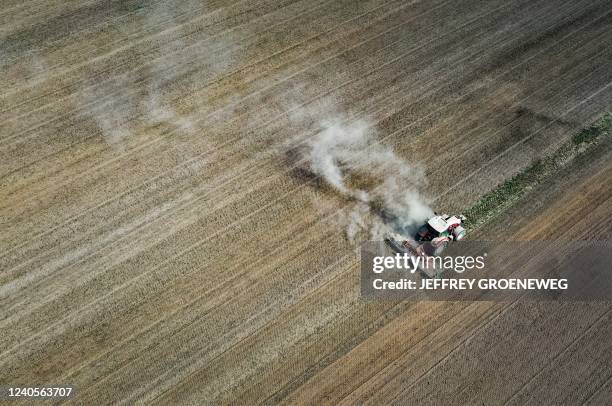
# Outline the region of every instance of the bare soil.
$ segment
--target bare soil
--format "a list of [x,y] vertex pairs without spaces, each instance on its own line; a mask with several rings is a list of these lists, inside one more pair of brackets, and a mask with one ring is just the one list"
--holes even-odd
[[[612,98],[612,12],[607,1],[318,1],[185,1],[10,1],[0,9],[0,326],[0,384],[61,384],[77,386],[77,396],[69,401],[82,404],[141,403],[232,404],[277,403],[523,404],[606,403],[611,391],[612,332],[609,303],[388,303],[363,301],[358,294],[358,255],[339,220],[352,203],[291,167],[285,148],[293,139],[312,136],[303,116],[337,114],[348,120],[367,118],[377,130],[376,136],[408,162],[422,165],[428,182],[425,192],[438,210],[461,210],[610,110]],[[478,236],[503,239],[610,239],[610,143],[595,156],[530,196]]]

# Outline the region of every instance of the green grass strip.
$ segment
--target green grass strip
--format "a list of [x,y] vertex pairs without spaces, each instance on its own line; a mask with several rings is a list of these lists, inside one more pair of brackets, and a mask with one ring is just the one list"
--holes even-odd
[[536,161],[524,170],[485,195],[464,213],[466,217],[466,228],[468,232],[475,230],[504,212],[518,201],[528,192],[579,155],[585,154],[592,147],[604,136],[608,136],[612,131],[612,113],[608,113],[594,124],[578,133],[560,147],[551,155]]

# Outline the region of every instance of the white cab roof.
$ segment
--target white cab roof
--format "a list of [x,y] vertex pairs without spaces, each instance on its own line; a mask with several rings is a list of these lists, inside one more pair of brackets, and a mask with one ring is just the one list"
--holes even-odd
[[461,224],[461,220],[459,218],[455,216],[451,216],[451,217],[446,220],[446,221],[449,226],[457,224],[457,225]]
[[435,230],[440,233],[446,231],[448,227],[448,223],[440,216],[435,216],[428,220],[428,224]]

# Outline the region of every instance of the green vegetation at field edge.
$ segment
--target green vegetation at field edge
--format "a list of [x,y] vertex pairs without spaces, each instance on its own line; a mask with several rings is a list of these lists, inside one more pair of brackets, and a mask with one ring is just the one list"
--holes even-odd
[[579,156],[586,154],[600,142],[602,138],[609,135],[612,131],[612,113],[608,113],[592,125],[578,133],[560,147],[551,155],[536,161],[524,170],[503,183],[493,190],[482,196],[480,200],[464,212],[466,219],[466,228],[468,232],[476,229],[504,212],[528,192]]

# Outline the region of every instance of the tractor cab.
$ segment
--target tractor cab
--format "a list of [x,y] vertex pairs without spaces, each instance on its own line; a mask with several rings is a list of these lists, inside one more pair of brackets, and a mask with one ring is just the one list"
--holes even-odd
[[436,215],[429,219],[423,226],[419,228],[415,237],[416,241],[431,241],[436,239],[461,240],[465,235],[466,231],[461,225],[465,217],[461,215],[457,216],[449,216],[445,214],[443,215]]

